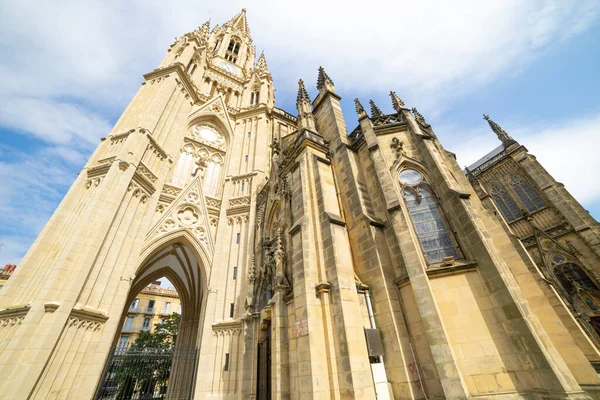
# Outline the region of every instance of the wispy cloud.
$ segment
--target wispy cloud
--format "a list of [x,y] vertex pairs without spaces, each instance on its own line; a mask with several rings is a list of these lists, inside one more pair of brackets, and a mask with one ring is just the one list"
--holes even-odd
[[[5,147],[0,148],[0,211],[4,228],[0,228],[0,242],[6,245],[0,252],[9,262],[17,262],[44,224],[101,136],[105,135],[142,82],[141,75],[154,69],[175,37],[193,29],[210,17],[214,24],[225,22],[248,3],[230,0],[225,8],[221,4],[182,0],[168,5],[161,1],[135,1],[131,2],[81,1],[42,2],[21,0],[0,4],[0,126],[32,144],[27,152]],[[455,100],[504,76],[517,73],[553,47],[585,31],[598,18],[598,4],[594,1],[535,0],[526,3],[516,0],[464,1],[371,1],[367,6],[338,1],[305,0],[301,2],[255,1],[247,11],[254,40],[259,52],[264,49],[275,80],[278,105],[293,109],[297,78],[315,83],[317,65],[324,65],[340,91],[355,96],[383,97],[391,88],[433,117],[448,111]],[[541,149],[537,143],[535,154],[553,154],[553,148]],[[568,177],[565,181],[569,187],[580,185]],[[581,189],[578,193],[587,198],[596,196]],[[472,152],[479,151],[476,144],[470,144]]]

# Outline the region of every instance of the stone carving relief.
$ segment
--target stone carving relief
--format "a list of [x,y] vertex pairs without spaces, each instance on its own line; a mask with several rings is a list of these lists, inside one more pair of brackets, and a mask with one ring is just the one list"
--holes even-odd
[[209,239],[210,234],[209,227],[209,221],[204,202],[200,178],[195,178],[185,190],[179,191],[179,195],[171,204],[168,208],[160,203],[156,210],[163,214],[148,235],[148,239],[160,236],[182,228],[187,230],[208,250],[212,243]]
[[[225,138],[215,129],[209,126],[205,125],[196,125],[188,136],[192,139],[201,143],[207,144],[211,146],[224,151],[225,149]],[[211,110],[220,113],[222,112],[221,105],[212,103]]]

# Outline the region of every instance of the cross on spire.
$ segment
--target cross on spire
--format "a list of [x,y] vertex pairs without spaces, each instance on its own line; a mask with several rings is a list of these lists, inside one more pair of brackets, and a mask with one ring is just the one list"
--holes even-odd
[[500,127],[497,123],[490,119],[489,115],[483,113],[483,118],[488,122],[490,127],[495,134],[505,147],[507,147],[516,142],[509,134]]

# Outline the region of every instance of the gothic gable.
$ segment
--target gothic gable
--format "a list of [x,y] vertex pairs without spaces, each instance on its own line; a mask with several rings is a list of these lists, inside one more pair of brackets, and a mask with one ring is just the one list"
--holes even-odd
[[175,231],[187,231],[194,236],[210,256],[214,251],[214,246],[210,232],[209,225],[209,218],[207,210],[200,177],[196,177],[179,195],[149,232],[146,238],[146,246],[151,242]]

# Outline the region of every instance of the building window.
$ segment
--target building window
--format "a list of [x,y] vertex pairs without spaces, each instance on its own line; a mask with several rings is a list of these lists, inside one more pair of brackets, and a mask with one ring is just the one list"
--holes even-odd
[[250,100],[251,105],[257,105],[259,101],[259,92],[257,91],[255,91],[251,93],[251,102]]
[[245,162],[248,163],[248,155],[245,155]]
[[130,307],[130,311],[137,312],[139,309],[139,304],[140,300],[139,299],[135,299],[132,303]]
[[248,139],[252,138],[251,137],[251,132],[248,132],[247,135]]
[[512,222],[520,218],[522,214],[516,204],[508,194],[502,189],[498,187],[493,187],[491,191],[494,201],[501,213],[508,222]]
[[245,183],[243,182],[242,181],[241,188],[241,192],[243,195],[245,187]]
[[224,371],[228,371],[229,369],[229,358],[230,354],[226,352],[225,357]]
[[234,267],[233,270],[233,280],[236,280],[237,278],[237,272],[238,268],[236,267]]
[[128,335],[122,335],[120,338],[118,346],[119,348],[123,348],[127,346],[127,344],[129,337]]
[[126,330],[130,331],[133,329],[134,317],[132,316],[128,316],[127,318],[123,329]]
[[408,211],[426,259],[429,264],[438,263],[444,259],[450,257],[457,260],[459,257],[459,250],[452,233],[451,233],[443,216],[441,208],[431,188],[424,182],[421,174],[415,170],[404,170],[399,174],[399,179],[403,186],[404,198]]
[[150,319],[149,317],[145,317],[143,323],[142,327],[142,331],[149,331],[150,329]]
[[234,39],[232,39],[229,44],[225,57],[229,62],[235,63],[237,60],[238,55],[241,44],[238,40]]
[[169,302],[165,302],[163,306],[162,313],[163,314],[169,314],[171,309],[171,303]]
[[154,312],[154,308],[155,302],[154,300],[150,300],[147,307],[147,312],[152,313]]
[[566,293],[571,296],[577,291],[577,286],[590,290],[596,291],[600,290],[594,282],[580,266],[574,263],[566,263],[554,267],[554,274]]
[[544,207],[544,202],[536,192],[527,181],[520,178],[520,177],[515,176],[510,179],[510,182],[514,191],[518,197],[525,206],[528,212],[533,212],[538,210]]
[[236,238],[236,244],[239,244],[240,242],[241,233],[237,233]]
[[234,303],[230,303],[230,318],[233,318],[234,314]]

